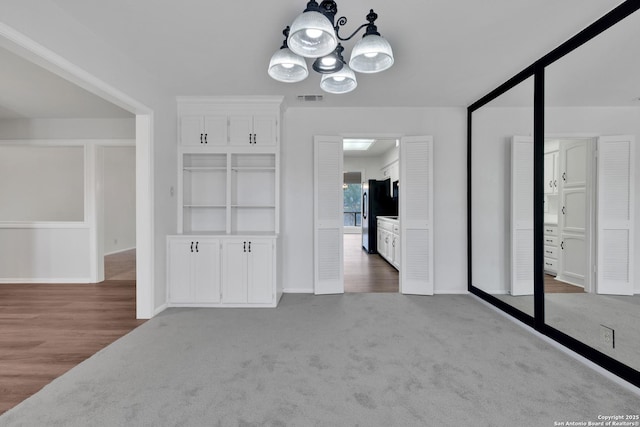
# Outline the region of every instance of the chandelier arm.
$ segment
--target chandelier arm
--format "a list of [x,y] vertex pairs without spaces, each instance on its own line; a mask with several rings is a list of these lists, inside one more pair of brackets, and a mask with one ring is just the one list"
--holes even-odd
[[347,18],[343,17],[338,20],[338,25],[335,27],[336,33],[337,38],[342,41],[347,41],[354,37],[360,30],[370,25],[369,23],[365,23],[360,26],[349,36],[345,38],[341,37],[339,33],[340,26],[339,25],[342,21],[344,18],[344,21],[343,26],[345,22],[346,24],[346,19]]

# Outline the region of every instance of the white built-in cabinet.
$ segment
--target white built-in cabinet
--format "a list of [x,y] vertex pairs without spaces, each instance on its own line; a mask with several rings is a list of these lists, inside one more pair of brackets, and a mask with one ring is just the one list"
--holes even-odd
[[223,291],[222,302],[233,304],[269,304],[274,302],[276,297],[274,284],[275,280],[274,274],[275,254],[275,238],[255,238],[247,236],[243,238],[226,239],[223,244],[222,269]]
[[183,303],[188,304],[196,302],[205,303],[220,303],[221,291],[220,285],[221,281],[219,272],[220,268],[220,243],[218,239],[199,236],[169,236],[167,245],[168,255],[168,267],[169,299],[174,303]]
[[173,306],[226,306],[275,307],[282,293],[276,267],[279,226],[279,189],[280,185],[279,150],[280,121],[282,99],[278,97],[246,98],[188,97],[178,99],[178,153],[177,236],[168,236],[168,305]]
[[558,194],[558,171],[559,167],[558,160],[558,151],[553,151],[545,153],[544,158],[544,179],[545,185],[544,190],[545,194]]
[[399,270],[400,266],[400,235],[399,220],[385,217],[378,217],[377,222],[377,248],[378,254],[382,256],[386,261]]
[[557,274],[558,254],[558,229],[557,225],[551,224],[544,224],[544,271],[553,275]]

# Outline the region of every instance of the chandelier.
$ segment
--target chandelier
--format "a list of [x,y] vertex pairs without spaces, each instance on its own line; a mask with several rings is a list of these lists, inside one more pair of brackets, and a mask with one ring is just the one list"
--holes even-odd
[[[347,17],[340,17],[334,25],[337,8],[336,1],[323,0],[319,5],[315,0],[309,0],[305,10],[283,32],[285,39],[281,47],[271,58],[268,70],[269,75],[276,80],[288,83],[303,81],[309,74],[305,58],[315,59],[312,65],[313,70],[323,75],[320,84],[321,89],[327,92],[337,94],[350,92],[357,87],[356,73],[377,73],[387,69],[393,65],[394,59],[390,44],[380,35],[375,24],[378,15],[371,9],[366,18],[368,22],[361,25],[349,36],[344,38],[339,35],[340,27],[347,23]],[[364,27],[365,32],[362,38],[354,46],[347,66],[342,54],[344,49],[340,42],[350,40]]]

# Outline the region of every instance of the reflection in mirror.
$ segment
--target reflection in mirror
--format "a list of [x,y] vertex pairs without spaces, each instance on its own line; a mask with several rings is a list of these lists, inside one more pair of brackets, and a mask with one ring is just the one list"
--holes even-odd
[[635,144],[640,138],[640,57],[638,47],[640,36],[640,12],[635,13],[546,68],[545,73],[545,224],[544,228],[545,274],[545,323],[635,369],[640,371],[640,282],[634,279],[640,272],[640,251],[633,251],[640,241],[639,194],[640,186],[634,185],[634,174],[640,162]]
[[533,77],[530,77],[487,104],[474,111],[472,115],[471,180],[472,238],[472,285],[481,290],[494,296],[528,315],[533,316],[533,114]]

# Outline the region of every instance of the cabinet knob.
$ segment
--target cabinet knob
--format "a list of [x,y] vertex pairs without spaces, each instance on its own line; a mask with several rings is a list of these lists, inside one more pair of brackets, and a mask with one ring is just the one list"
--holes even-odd
[[248,245],[248,252],[251,252],[251,243],[249,240]]
[[256,138],[256,134],[254,132],[253,137],[253,143],[256,144],[257,142]]
[[200,137],[200,142],[202,145],[203,141],[203,135],[201,132]]
[[204,136],[204,143],[206,144],[208,143],[207,139],[207,135],[209,134],[205,133]]
[[563,172],[562,177],[563,181],[567,182],[566,181],[566,172]]
[[253,143],[252,142],[252,135],[250,132],[249,137],[249,144]]
[[196,242],[195,249],[196,252],[199,252],[198,246],[199,242]]
[[243,252],[244,252],[248,251],[246,250],[246,246],[247,242],[245,242],[247,241],[243,242]]
[[191,242],[190,251],[193,252],[193,242]]
[[563,251],[564,249],[564,241],[560,243],[562,244],[560,246]]
[[564,205],[562,208],[562,214],[565,215],[566,213],[566,208]]

